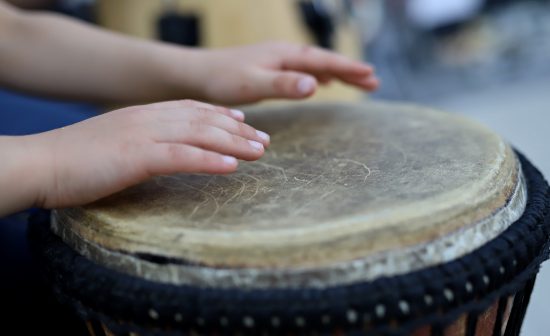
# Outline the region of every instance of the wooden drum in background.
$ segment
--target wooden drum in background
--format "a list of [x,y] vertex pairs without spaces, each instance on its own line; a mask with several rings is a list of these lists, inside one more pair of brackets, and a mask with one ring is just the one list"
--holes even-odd
[[91,334],[144,335],[203,334],[209,335],[350,334],[397,335],[518,335],[538,268],[548,255],[548,185],[533,166],[495,134],[459,116],[414,106],[378,103],[358,104],[302,104],[249,110],[248,122],[272,135],[272,145],[258,162],[242,163],[237,172],[228,176],[180,175],[159,177],[88,206],[54,211],[50,221],[36,217],[31,231],[35,249],[59,299],[72,307],[87,322]]

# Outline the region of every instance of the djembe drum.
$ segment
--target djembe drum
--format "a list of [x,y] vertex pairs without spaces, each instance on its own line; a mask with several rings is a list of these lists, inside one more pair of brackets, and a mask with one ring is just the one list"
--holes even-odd
[[424,108],[390,104],[333,104],[259,108],[248,113],[249,123],[272,134],[272,145],[260,161],[242,164],[237,172],[228,176],[180,175],[159,177],[88,206],[54,211],[50,221],[35,219],[32,231],[33,244],[57,296],[86,320],[91,335],[171,335],[178,334],[237,335],[321,334],[332,335],[518,335],[537,272],[549,249],[548,186],[539,172],[523,157],[512,150],[499,136],[461,117]]

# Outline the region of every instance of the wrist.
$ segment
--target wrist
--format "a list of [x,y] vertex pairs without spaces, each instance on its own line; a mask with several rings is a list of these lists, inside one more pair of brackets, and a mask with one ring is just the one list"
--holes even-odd
[[28,208],[42,205],[46,196],[44,185],[46,184],[50,166],[47,154],[41,150],[40,138],[36,135],[31,136],[0,136],[0,154],[3,158],[3,163],[0,168],[0,188],[2,192],[0,195],[0,215],[3,215],[27,209]]
[[211,66],[210,61],[206,59],[209,55],[208,51],[201,49],[179,47],[166,44],[162,44],[156,56],[158,73],[165,84],[170,95],[169,99],[188,99],[203,100],[208,99],[207,81],[208,77],[207,74],[209,66]]

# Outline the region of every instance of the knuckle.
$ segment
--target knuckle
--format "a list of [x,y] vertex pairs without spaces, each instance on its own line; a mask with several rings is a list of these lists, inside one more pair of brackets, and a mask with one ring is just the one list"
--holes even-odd
[[194,134],[202,134],[205,128],[205,124],[200,120],[189,120],[188,123],[189,130]]
[[192,116],[192,120],[193,120],[197,123],[207,124],[211,122],[212,120],[212,115],[206,110],[197,109],[193,111]]
[[201,116],[212,116],[212,111],[210,109],[203,106],[198,106],[194,108],[196,109],[195,110],[200,113]]
[[265,45],[272,48],[280,50],[286,50],[295,46],[295,44],[289,42],[278,40],[275,40],[267,42],[266,41]]
[[195,100],[189,99],[182,99],[184,100],[180,100],[180,103],[185,106],[192,106],[196,104],[197,102]]
[[243,123],[237,122],[236,125],[237,130],[238,134],[245,135],[245,136],[249,136],[251,133],[249,127],[251,127]]
[[247,137],[254,138],[256,137],[256,131],[253,127],[248,125],[244,123],[240,123],[240,124],[242,128],[243,132]]
[[218,155],[215,154],[207,151],[199,151],[197,154],[197,160],[198,160],[206,166],[212,166],[218,163]]
[[283,92],[287,91],[289,84],[288,84],[292,78],[293,77],[287,74],[283,74],[274,78],[272,85],[273,85],[273,89],[277,92]]
[[166,148],[166,155],[167,157],[170,162],[179,162],[182,157],[182,151],[180,146],[176,144],[168,144]]
[[215,106],[216,111],[225,115],[230,115],[231,113],[230,114],[230,109],[225,107],[219,106]]
[[312,54],[315,50],[315,47],[308,45],[300,45],[298,49],[299,49],[299,52],[303,55],[308,55]]
[[227,139],[229,143],[230,143],[232,147],[243,147],[244,145],[244,140],[243,138],[233,134],[229,134]]

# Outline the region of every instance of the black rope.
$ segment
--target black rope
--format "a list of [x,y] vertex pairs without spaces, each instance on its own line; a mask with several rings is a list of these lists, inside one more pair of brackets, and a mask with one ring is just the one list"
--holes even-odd
[[475,312],[473,312],[468,315],[467,320],[466,332],[466,336],[476,336],[476,331],[478,320],[479,315]]
[[512,336],[518,334],[518,328],[520,312],[522,308],[524,295],[524,290],[518,292],[514,298],[512,309],[510,316],[506,325],[506,329],[504,335],[505,336]]
[[520,332],[523,320],[524,320],[527,309],[528,308],[531,297],[533,291],[536,278],[534,278],[528,282],[526,287],[525,290],[524,299],[524,303],[522,309],[520,313],[519,321],[516,333],[519,336]]
[[442,325],[438,324],[434,324],[433,326],[432,324],[431,336],[444,336],[444,328]]
[[89,330],[92,335],[90,336],[106,336],[106,334],[100,322],[96,320],[90,320],[89,322],[88,320],[89,326],[91,330]]
[[502,336],[503,320],[505,310],[507,307],[508,302],[509,298],[507,297],[503,297],[498,301],[498,305],[497,312],[493,329],[493,336]]
[[521,327],[529,301],[532,290],[534,285],[535,279],[531,279],[526,286],[522,291],[518,292],[514,298],[514,302],[513,306],[508,323],[506,327],[505,336],[510,336],[519,335]]

